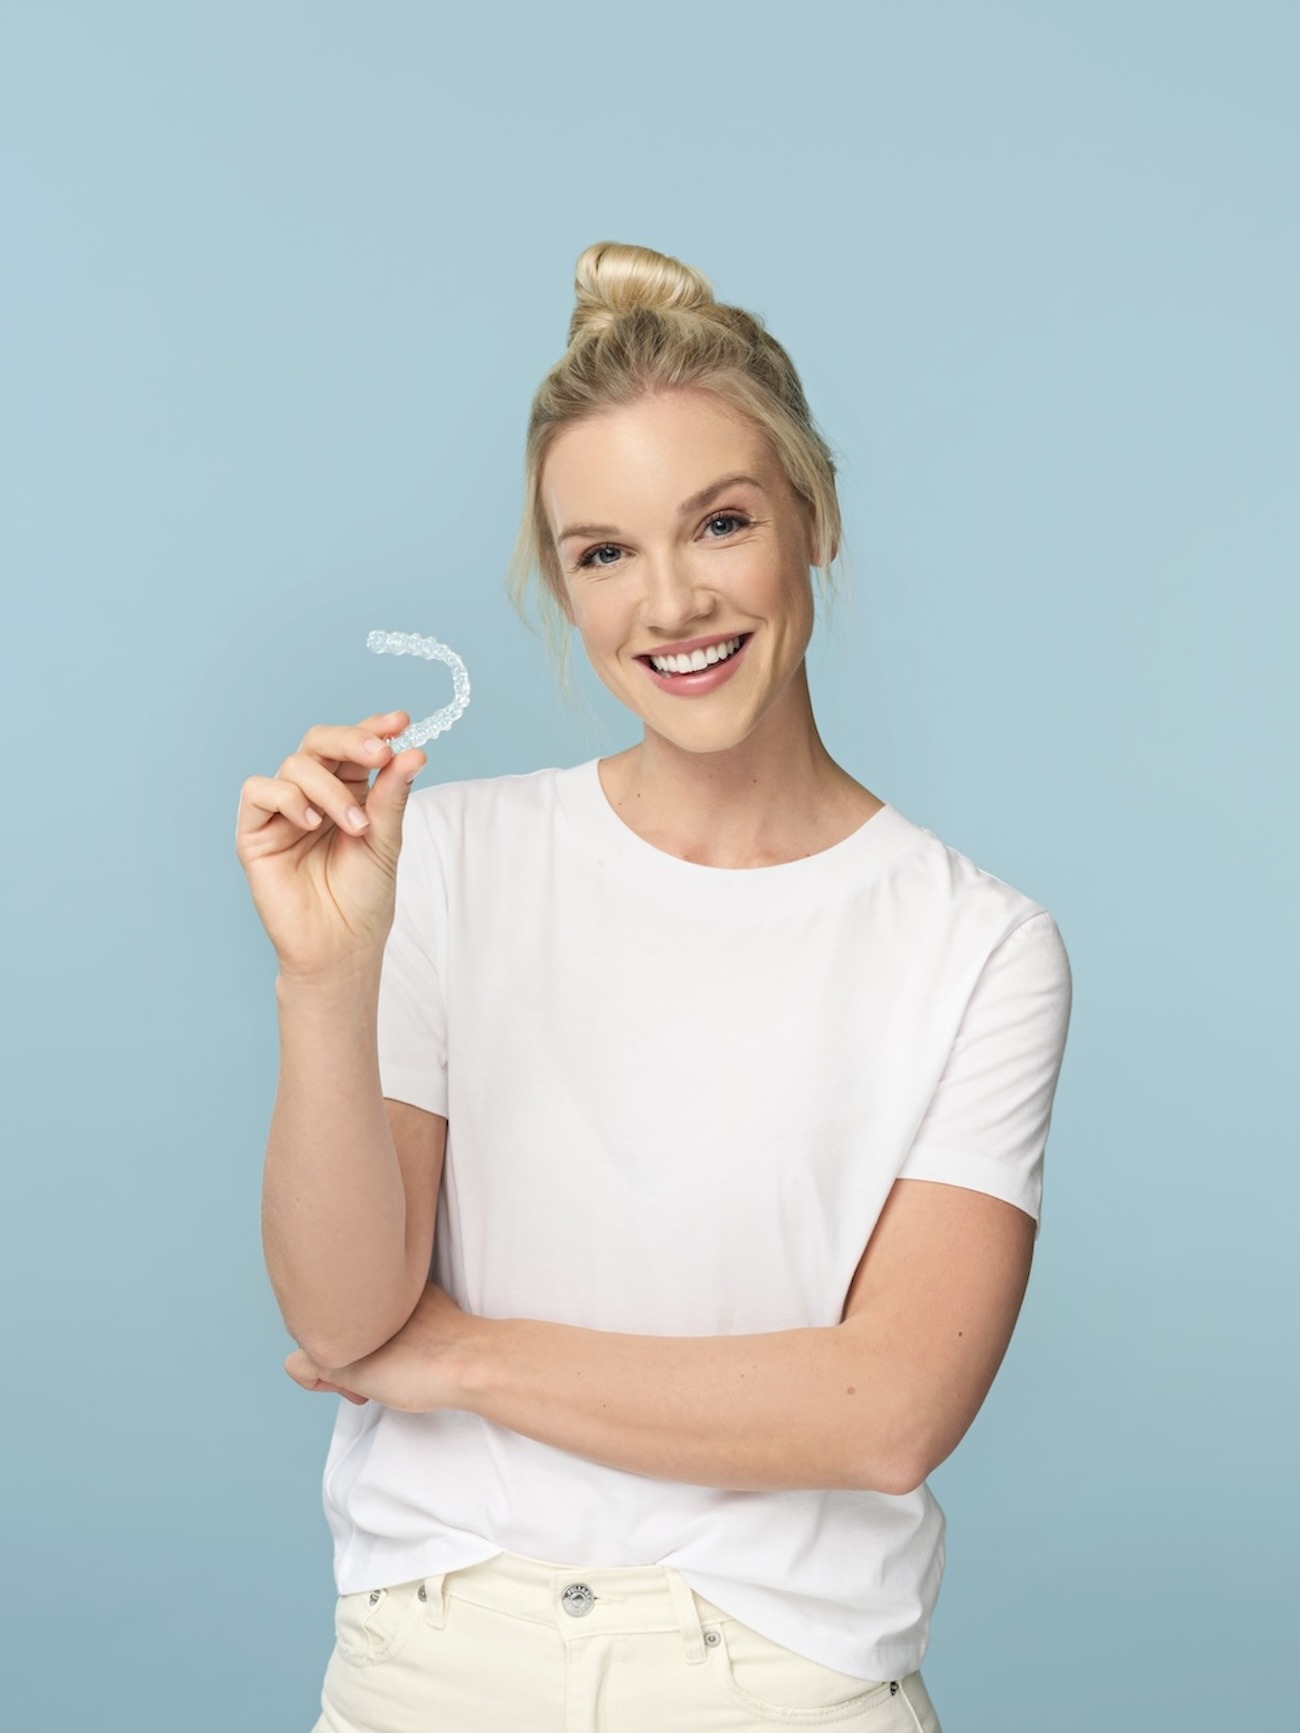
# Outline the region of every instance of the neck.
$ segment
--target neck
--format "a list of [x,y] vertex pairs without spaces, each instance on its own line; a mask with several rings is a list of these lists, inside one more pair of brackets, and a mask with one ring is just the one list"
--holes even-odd
[[691,752],[648,728],[642,743],[600,764],[602,787],[617,813],[637,834],[666,852],[699,864],[723,867],[762,867],[798,859],[831,847],[865,822],[883,803],[839,767],[826,751],[815,724],[802,663],[785,698],[744,741],[721,752]]

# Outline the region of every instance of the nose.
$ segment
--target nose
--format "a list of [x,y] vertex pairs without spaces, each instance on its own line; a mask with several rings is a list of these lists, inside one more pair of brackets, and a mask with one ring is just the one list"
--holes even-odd
[[656,557],[646,556],[641,563],[644,590],[640,609],[643,626],[660,633],[682,635],[684,625],[705,618],[713,611],[713,604],[706,587],[691,570],[689,562],[665,555]]

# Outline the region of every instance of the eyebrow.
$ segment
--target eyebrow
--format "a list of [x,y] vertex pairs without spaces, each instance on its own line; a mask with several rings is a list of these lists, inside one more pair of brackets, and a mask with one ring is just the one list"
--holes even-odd
[[[761,492],[767,492],[756,478],[745,474],[733,474],[714,482],[682,503],[679,509],[679,516],[687,516],[705,506],[718,494],[729,488],[743,483],[754,486]],[[572,525],[563,530],[557,539],[557,546],[572,537],[616,535],[620,532],[616,525],[587,523]]]

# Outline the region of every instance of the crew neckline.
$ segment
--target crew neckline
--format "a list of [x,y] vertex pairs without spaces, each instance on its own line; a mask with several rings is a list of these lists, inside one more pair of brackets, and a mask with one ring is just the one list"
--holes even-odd
[[881,870],[924,833],[888,800],[848,836],[827,848],[797,860],[750,868],[719,867],[682,859],[645,840],[621,818],[609,800],[599,776],[599,756],[557,773],[557,789],[572,827],[579,840],[607,866],[649,890],[671,895],[678,891],[692,898],[740,908],[794,894],[802,899],[834,894],[859,885]]

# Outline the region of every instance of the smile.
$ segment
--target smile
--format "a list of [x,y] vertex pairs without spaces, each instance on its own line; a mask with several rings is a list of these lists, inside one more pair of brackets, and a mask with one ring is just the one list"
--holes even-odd
[[664,690],[683,696],[710,692],[730,678],[743,661],[752,634],[741,634],[716,645],[685,655],[660,657],[647,654],[638,657],[653,682]]
[[743,634],[715,645],[687,654],[660,656],[649,655],[645,657],[658,672],[674,675],[700,671],[705,668],[725,659],[739,649],[744,640]]

